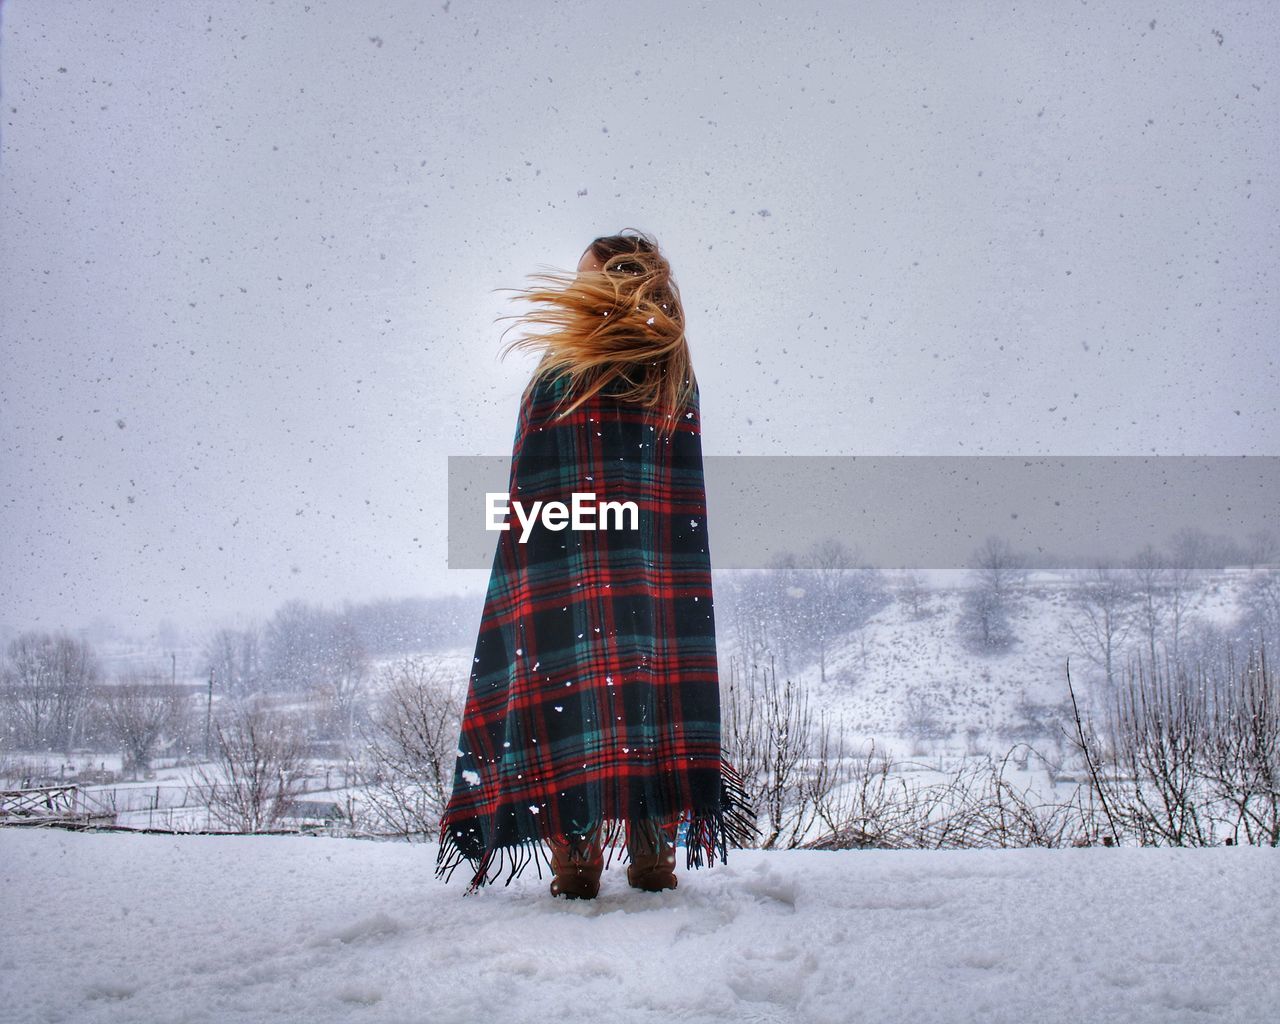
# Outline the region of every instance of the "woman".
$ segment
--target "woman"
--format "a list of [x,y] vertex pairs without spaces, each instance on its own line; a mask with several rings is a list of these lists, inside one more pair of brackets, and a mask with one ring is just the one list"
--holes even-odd
[[[584,252],[576,274],[537,273],[534,284],[516,294],[535,308],[516,322],[541,332],[520,337],[505,350],[536,345],[544,354],[522,397],[511,464],[509,529],[499,536],[470,678],[450,802],[443,817],[437,874],[447,878],[464,858],[474,871],[468,893],[493,880],[508,861],[507,884],[550,846],[553,896],[595,898],[607,847],[611,855],[625,830],[629,884],[651,892],[675,887],[676,828],[686,823],[687,867],[727,858],[727,845],[745,846],[756,826],[739,776],[721,757],[718,675],[700,438],[699,397],[684,333],[684,315],[668,263],[652,239],[638,232],[598,238]],[[557,526],[555,520],[514,514],[539,502],[571,503],[574,493],[592,496],[596,510],[618,501],[621,515]]]

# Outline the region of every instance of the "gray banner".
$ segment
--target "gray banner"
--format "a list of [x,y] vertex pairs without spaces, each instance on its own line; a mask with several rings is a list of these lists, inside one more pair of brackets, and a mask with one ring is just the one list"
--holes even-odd
[[[864,563],[881,568],[961,569],[973,564],[975,550],[994,534],[1040,567],[1069,567],[1094,558],[1125,559],[1149,543],[1161,548],[1188,527],[1247,546],[1260,531],[1280,536],[1280,456],[706,456],[704,460],[710,550],[714,569],[764,568],[781,555],[802,555],[822,540],[838,539]],[[448,470],[448,566],[457,569],[489,569],[500,534],[486,530],[486,492],[506,492],[510,459],[498,456],[450,456]]]

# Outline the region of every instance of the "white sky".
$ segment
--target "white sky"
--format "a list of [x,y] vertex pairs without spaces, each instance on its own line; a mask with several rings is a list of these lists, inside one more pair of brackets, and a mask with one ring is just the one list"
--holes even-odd
[[0,9],[0,621],[15,627],[77,625],[97,615],[143,629],[163,617],[198,625],[269,612],[289,596],[329,602],[477,587],[485,574],[446,571],[444,484],[448,454],[508,454],[530,355],[497,362],[502,294],[540,265],[572,267],[590,238],[630,225],[652,231],[668,251],[687,306],[708,454],[1277,454],[1276,370],[1280,10],[1268,4],[1230,14],[1193,4],[834,4],[499,2],[116,4],[8,0]]

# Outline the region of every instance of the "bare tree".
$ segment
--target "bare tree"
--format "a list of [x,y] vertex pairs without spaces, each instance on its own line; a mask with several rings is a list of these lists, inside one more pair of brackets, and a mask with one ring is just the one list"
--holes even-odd
[[960,632],[977,651],[988,653],[1004,650],[1011,644],[1013,637],[1008,606],[991,591],[981,587],[971,586],[963,594],[959,624]]
[[1154,662],[1158,655],[1157,646],[1166,613],[1166,579],[1169,569],[1167,559],[1149,543],[1129,560],[1126,567],[1129,571],[1133,599],[1137,602],[1132,618],[1140,630],[1146,642],[1148,657]]
[[223,628],[216,630],[206,643],[203,653],[205,672],[212,671],[215,687],[232,698],[239,699],[260,691],[264,686],[260,631],[256,624],[242,630]]
[[263,644],[263,658],[266,678],[273,689],[289,692],[300,692],[310,689],[321,675],[330,626],[330,614],[319,607],[297,599],[286,602],[278,609],[265,626]]
[[1024,555],[1014,552],[1008,542],[991,534],[975,554],[975,561],[971,573],[981,587],[993,593],[1000,600],[1011,600],[1015,595],[1016,588],[1025,582],[1027,575],[1027,560]]
[[813,657],[818,661],[820,679],[825,682],[828,656],[835,641],[851,633],[887,600],[879,571],[863,564],[837,540],[830,539],[815,544],[802,558],[790,552],[776,555],[767,569],[753,573],[735,574],[718,586],[719,601],[727,607],[726,623],[736,640],[736,649],[747,663],[763,663],[772,657],[787,675]]
[[[718,578],[715,584],[718,618],[726,619],[737,650],[749,663],[767,658],[774,648],[773,619],[776,613],[771,575],[763,571],[751,572],[737,572]],[[719,616],[721,607],[728,612],[728,616]]]
[[451,595],[396,599],[382,599],[345,606],[343,614],[359,634],[370,656],[383,657],[450,648],[474,640],[474,623],[480,613],[483,594]]
[[335,616],[324,629],[324,648],[313,683],[315,689],[328,704],[326,733],[347,741],[354,733],[358,709],[365,688],[369,670],[369,659],[360,635],[346,616]]
[[369,766],[365,793],[378,823],[396,836],[435,835],[453,788],[462,705],[460,685],[437,660],[411,656],[384,668],[381,681],[383,692],[366,737]]
[[13,746],[61,752],[68,755],[80,739],[92,692],[101,674],[98,660],[90,645],[65,633],[27,632],[18,635],[9,643],[5,662],[0,674],[0,707],[7,718]]
[[978,651],[996,651],[1005,649],[1015,640],[1009,617],[1017,605],[1017,587],[1025,581],[1027,573],[1026,557],[1012,551],[1008,541],[990,535],[975,554],[971,574],[971,585],[965,592],[960,627]]
[[785,674],[790,674],[804,654],[804,604],[807,594],[799,558],[796,554],[788,552],[775,556],[764,575],[763,597],[766,603],[764,618],[767,624],[769,642],[764,657],[770,660],[780,659]]
[[766,569],[757,572],[738,574],[730,581],[729,594],[732,619],[739,641],[737,650],[748,663],[763,663],[771,658],[780,663],[785,674],[797,666],[810,647],[816,646],[809,633],[818,625],[809,610],[816,590],[809,578],[809,572],[795,553],[785,552],[775,556]]
[[1100,561],[1095,563],[1089,575],[1075,589],[1071,600],[1079,618],[1068,620],[1068,628],[1086,656],[1104,672],[1108,693],[1115,687],[1115,664],[1120,646],[1131,627],[1130,609],[1132,596],[1127,573]]
[[917,749],[922,750],[921,741],[932,739],[940,739],[950,735],[950,731],[942,720],[936,695],[928,693],[918,686],[912,686],[907,691],[903,700],[902,730],[908,736],[917,741]]
[[1211,537],[1201,528],[1187,526],[1177,531],[1168,541],[1168,547],[1171,553],[1171,560],[1175,563],[1194,570],[1204,570],[1222,567],[1226,563],[1221,560],[1219,552],[1220,542]]
[[116,740],[124,751],[124,769],[147,773],[161,740],[175,730],[185,709],[186,698],[165,674],[133,672],[121,677],[116,684],[101,688],[100,697],[104,716]]
[[1194,568],[1174,561],[1168,565],[1165,575],[1165,597],[1168,622],[1168,652],[1175,663],[1182,661],[1184,636],[1187,629],[1191,611],[1196,601],[1203,596],[1196,584]]
[[231,709],[225,718],[213,726],[213,764],[196,768],[197,791],[208,806],[211,819],[228,828],[247,833],[268,829],[282,818],[295,798],[301,793],[304,780],[304,745],[295,723],[280,713],[268,710],[260,701],[249,701]]
[[[1010,727],[1005,732],[1009,737],[1024,741],[1033,738],[1046,737],[1053,738],[1059,734],[1063,723],[1070,718],[1070,708],[1062,703],[1056,704],[1032,699],[1027,693],[1022,692],[1014,704],[1014,717]],[[1022,758],[1025,764],[1025,753],[1029,748],[1025,743],[1020,745],[1014,758]]]
[[802,641],[817,651],[821,683],[826,683],[826,661],[831,642],[845,635],[865,620],[880,599],[879,573],[864,565],[840,541],[829,539],[815,544],[801,562],[795,583],[800,589],[800,621],[803,628]]
[[931,611],[928,605],[928,600],[930,592],[921,576],[916,573],[910,573],[902,577],[896,592],[898,600],[908,609],[911,618],[916,620],[926,617]]
[[758,689],[755,666],[750,676],[745,675],[740,667],[740,659],[731,656],[729,660],[729,676],[727,681],[721,679],[721,701],[722,743],[726,756],[742,778],[757,810],[761,808],[759,797],[763,789],[762,780],[766,771],[767,749],[764,741],[763,710],[756,700]]

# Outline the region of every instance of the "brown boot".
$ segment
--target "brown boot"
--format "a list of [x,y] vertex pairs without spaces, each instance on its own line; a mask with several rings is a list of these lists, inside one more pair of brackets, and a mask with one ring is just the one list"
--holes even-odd
[[554,877],[550,884],[551,896],[564,896],[569,899],[593,899],[598,895],[601,873],[603,869],[603,852],[598,840],[589,841],[579,838],[558,837],[548,842],[551,849]]
[[677,888],[677,880],[674,872],[676,861],[675,847],[666,839],[665,833],[651,822],[641,822],[629,820],[627,824],[627,842],[629,862],[627,869],[627,879],[631,887],[652,892]]

